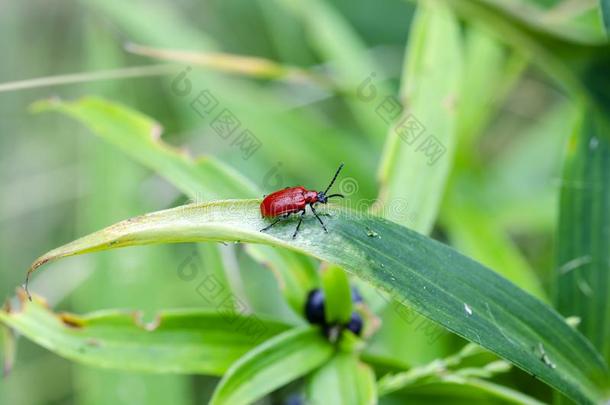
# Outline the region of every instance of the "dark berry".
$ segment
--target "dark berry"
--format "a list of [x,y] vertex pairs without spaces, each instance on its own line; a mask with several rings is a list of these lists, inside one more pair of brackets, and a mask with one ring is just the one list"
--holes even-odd
[[346,326],[346,328],[356,335],[358,336],[361,334],[363,326],[363,322],[362,318],[358,312],[353,312],[351,318],[349,322]]
[[325,312],[324,297],[323,292],[319,289],[313,289],[308,295],[307,301],[305,307],[305,314],[306,318],[310,323],[314,324],[325,325]]

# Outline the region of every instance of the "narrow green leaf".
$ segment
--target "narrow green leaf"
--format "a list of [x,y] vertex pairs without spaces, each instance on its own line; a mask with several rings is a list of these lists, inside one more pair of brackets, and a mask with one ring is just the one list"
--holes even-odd
[[381,186],[379,210],[385,213],[385,217],[423,233],[428,233],[434,225],[444,190],[446,179],[452,165],[456,126],[455,119],[462,59],[460,52],[460,43],[458,23],[452,12],[441,4],[419,6],[412,29],[406,55],[400,99],[404,108],[403,114],[391,128],[388,134],[379,174]]
[[55,111],[64,113],[91,127],[94,133],[118,148],[143,165],[152,169],[167,179],[183,192],[199,200],[221,198],[228,196],[251,197],[258,194],[257,188],[232,169],[213,158],[200,158],[196,160],[189,156],[188,152],[168,145],[161,140],[162,129],[161,125],[145,115],[124,106],[93,97],[88,97],[69,103],[53,99],[36,102],[31,106],[34,112]]
[[[192,158],[187,151],[176,148],[164,142],[161,137],[163,130],[160,124],[149,117],[125,106],[94,97],[87,97],[73,102],[64,102],[56,99],[44,100],[35,103],[30,107],[34,112],[55,111],[69,115],[91,128],[93,133],[120,150],[139,163],[164,177],[176,187],[196,201],[210,200],[230,196],[252,197],[257,195],[257,187],[230,167],[211,157]],[[218,281],[227,287],[231,285],[227,280],[217,247],[212,245],[199,247],[204,265],[215,273]]]
[[303,328],[296,328],[277,336],[254,349],[238,360],[227,372],[217,387],[209,404],[214,405],[244,405],[252,403],[278,388],[298,378],[303,376],[320,366],[330,358],[334,349],[323,337],[319,329],[308,326]]
[[337,353],[333,359],[313,374],[307,386],[307,391],[308,403],[312,405],[324,405],[328,404],[339,405],[371,405],[377,403],[376,384],[374,371],[367,365],[358,361],[354,354],[348,353]]
[[450,374],[446,379],[415,387],[389,395],[390,403],[429,404],[429,403],[450,404],[460,404],[467,405],[475,403],[480,404],[507,404],[530,405],[542,405],[545,403],[515,390],[499,384],[476,378],[460,378]]
[[202,311],[198,310],[164,311],[149,323],[144,322],[138,313],[111,310],[83,316],[53,313],[37,297],[32,303],[22,299],[23,309],[11,311],[0,311],[0,321],[42,346],[62,356],[77,362],[98,367],[142,372],[223,375],[231,364],[258,344],[288,329],[287,325],[253,315],[241,314],[233,307]]
[[576,316],[582,319],[578,329],[589,338],[606,359],[610,361],[610,167],[610,121],[597,110],[585,110],[580,122],[569,141],[561,189],[561,193],[556,276],[557,280],[557,290],[556,301],[559,311],[566,316]]
[[610,36],[610,0],[599,0],[602,17],[603,24],[607,35]]
[[353,307],[351,290],[348,277],[344,270],[340,267],[331,265],[323,269],[321,275],[322,283],[325,299],[325,318],[327,322],[344,324],[350,321]]
[[476,142],[504,99],[527,65],[526,58],[517,52],[509,49],[476,23],[466,28],[463,40],[463,53],[464,63],[458,107],[457,127],[458,151],[456,158],[458,165],[471,166],[476,162],[477,154]]
[[[53,250],[36,260],[31,271],[50,261],[83,253],[144,244],[204,241],[237,241],[267,244],[289,248],[340,266],[390,294],[398,300],[452,331],[486,348],[512,362],[575,400],[582,402],[595,402],[608,397],[608,370],[600,355],[581,334],[572,329],[558,313],[477,262],[463,256],[447,246],[386,220],[329,205],[324,210],[329,234],[321,233],[313,218],[307,218],[298,238],[293,240],[294,224],[288,222],[279,224],[270,232],[259,232],[268,222],[260,218],[260,200],[233,200],[185,206],[149,214],[127,220]],[[377,237],[371,235],[369,229],[375,229]]]
[[450,377],[446,379],[447,383],[451,383],[465,385],[472,387],[493,395],[496,399],[505,401],[508,403],[523,405],[543,405],[544,403],[522,393],[517,390],[509,388],[503,385],[476,378],[454,378]]
[[[386,218],[425,234],[429,233],[434,225],[453,158],[453,142],[456,129],[453,102],[457,102],[462,56],[459,51],[460,41],[456,20],[443,4],[428,2],[419,3],[410,34],[402,69],[400,94],[396,99],[403,107],[402,113],[389,128],[378,174],[380,185],[379,202],[373,209]],[[412,365],[445,354],[443,341],[433,340],[421,331],[440,331],[423,317],[416,322],[396,316],[394,308],[384,312],[382,321],[385,326],[374,338],[370,349],[379,355]],[[388,307],[401,306],[393,301]]]

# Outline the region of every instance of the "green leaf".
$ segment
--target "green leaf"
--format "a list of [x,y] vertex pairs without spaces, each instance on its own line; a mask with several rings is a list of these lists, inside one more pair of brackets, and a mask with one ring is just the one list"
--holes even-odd
[[354,355],[349,353],[337,353],[335,357],[312,375],[310,380],[307,385],[307,391],[308,403],[312,405],[323,405],[327,404],[340,405],[371,405],[377,403],[376,384],[374,371],[367,365],[358,361]]
[[[532,269],[515,244],[501,227],[493,221],[493,215],[480,207],[475,207],[475,203],[455,199],[448,202],[443,214],[443,222],[447,227],[449,236],[453,246],[462,251],[467,252],[482,263],[493,268],[500,274],[526,291],[544,301],[548,301],[546,294]],[[460,186],[454,187],[453,194],[459,194],[459,190],[472,190],[461,182]]]
[[[260,200],[232,200],[184,206],[145,215],[124,221],[53,250],[36,260],[31,271],[50,261],[79,254],[135,245],[201,241],[238,241],[274,245],[298,251],[340,266],[448,329],[490,350],[536,376],[543,381],[579,402],[595,402],[608,397],[608,370],[601,357],[584,337],[570,327],[558,313],[477,262],[461,255],[447,246],[386,220],[329,205],[322,210],[329,233],[322,233],[314,217],[307,217],[298,238],[293,240],[294,224],[287,220],[265,233],[259,231],[268,223],[260,217]],[[369,229],[375,229],[377,237],[371,236]]]
[[340,267],[331,265],[323,269],[321,276],[325,300],[325,318],[327,322],[344,324],[349,322],[352,314],[353,307],[351,290],[348,277],[344,270]]
[[121,105],[94,97],[86,97],[74,102],[67,103],[54,99],[38,101],[32,105],[31,109],[36,112],[47,111],[55,111],[64,113],[91,127],[94,133],[118,148],[143,165],[152,169],[167,179],[183,192],[199,200],[223,198],[229,195],[240,197],[251,197],[258,194],[256,187],[231,168],[212,158],[193,159],[186,151],[168,145],[161,140],[162,129],[161,125],[145,115]]
[[537,400],[516,390],[499,384],[476,378],[460,378],[452,374],[442,381],[436,381],[392,394],[383,399],[390,399],[390,403],[427,404],[431,403],[453,405],[458,404],[469,405],[474,403],[479,404],[508,404],[531,405],[542,405],[544,403]]
[[610,0],[599,0],[603,23],[607,35],[610,36]]
[[463,41],[464,66],[458,105],[457,129],[458,151],[456,158],[456,165],[473,166],[478,159],[476,142],[489,122],[494,116],[499,106],[515,83],[527,65],[525,57],[517,52],[509,49],[477,24],[473,24],[466,29]]
[[419,7],[411,32],[405,61],[400,99],[405,109],[402,115],[389,131],[379,174],[381,186],[379,211],[383,212],[385,217],[423,233],[429,233],[435,221],[443,194],[446,180],[452,165],[456,126],[455,111],[461,74],[460,34],[457,20],[450,10],[435,2],[434,6],[425,4]]
[[278,388],[294,380],[307,374],[321,365],[331,357],[334,349],[323,337],[319,329],[308,326],[303,328],[296,328],[277,336],[254,349],[241,358],[230,368],[217,387],[210,402],[211,405],[244,405],[252,403]]
[[559,311],[566,316],[576,316],[582,319],[578,329],[589,338],[609,362],[610,360],[610,266],[610,120],[596,109],[583,110],[581,121],[569,141],[561,189],[560,212],[558,235],[557,277],[557,290],[556,301]]
[[[453,149],[456,127],[453,102],[457,100],[462,59],[457,22],[451,12],[442,4],[428,2],[419,4],[411,30],[403,64],[399,99],[404,109],[402,113],[389,129],[378,173],[380,183],[379,202],[373,209],[383,217],[425,234],[430,232],[435,222],[453,158]],[[439,331],[436,326],[422,318],[415,322],[397,316],[393,308],[383,314],[382,322],[385,326],[373,339],[370,350],[386,358],[412,365],[445,354],[443,341],[430,342],[430,336],[424,336],[421,331]],[[427,155],[428,150],[435,152],[436,146],[441,153],[432,163]],[[389,307],[400,307],[400,303],[391,302]]]
[[11,311],[0,311],[0,321],[40,345],[62,356],[77,362],[99,367],[143,372],[223,375],[231,364],[258,344],[288,329],[287,325],[253,315],[241,314],[233,307],[202,311],[198,310],[163,311],[149,323],[143,322],[139,313],[112,310],[81,316],[65,313],[57,314],[50,311],[37,297],[32,303],[22,299],[23,309]]

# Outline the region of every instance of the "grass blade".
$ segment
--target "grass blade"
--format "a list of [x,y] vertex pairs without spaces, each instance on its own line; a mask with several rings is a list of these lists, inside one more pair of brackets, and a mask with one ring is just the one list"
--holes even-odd
[[[532,374],[578,402],[596,402],[608,397],[608,370],[600,355],[581,334],[572,329],[558,313],[477,262],[461,255],[447,246],[386,220],[329,205],[325,211],[328,234],[322,233],[311,218],[307,218],[298,239],[293,239],[294,223],[279,224],[269,233],[260,232],[267,222],[260,217],[259,200],[233,200],[185,206],[148,214],[121,222],[49,252],[34,262],[31,271],[50,261],[64,257],[122,247],[148,244],[205,241],[237,241],[268,244],[298,251],[338,265],[344,268],[446,328],[488,349]],[[378,237],[370,237],[372,229]]]
[[163,311],[152,323],[144,323],[137,313],[113,310],[82,316],[64,313],[58,314],[51,312],[38,297],[29,303],[22,296],[22,309],[13,311],[0,310],[0,320],[4,323],[38,344],[62,356],[81,363],[99,367],[142,372],[223,375],[232,363],[258,344],[288,329],[287,325],[255,316],[241,315],[233,308],[221,308],[217,310],[205,310]]
[[459,31],[457,20],[449,10],[441,5],[419,8],[413,25],[407,52],[400,98],[405,110],[388,134],[379,174],[381,185],[380,199],[385,207],[400,202],[406,205],[409,215],[405,215],[404,210],[385,210],[397,213],[388,215],[389,219],[424,233],[428,233],[434,224],[443,194],[446,180],[453,161],[454,136],[456,131],[455,114],[453,103],[457,101],[461,66]]
[[323,364],[332,355],[334,348],[323,338],[319,328],[306,327],[294,329],[277,336],[252,350],[232,366],[219,384],[210,402],[211,405],[244,405],[252,403],[283,385],[308,373]]
[[140,163],[152,169],[172,182],[175,186],[188,195],[198,197],[204,196],[208,199],[221,198],[228,195],[250,197],[257,194],[257,188],[227,166],[212,158],[201,158],[197,160],[189,156],[187,152],[171,146],[161,140],[162,128],[159,123],[142,114],[118,104],[108,102],[100,98],[88,97],[69,104],[55,99],[38,101],[30,107],[34,112],[51,111],[62,112],[94,128],[94,133],[121,150]]
[[341,405],[371,405],[377,403],[376,383],[374,371],[367,365],[358,361],[358,359],[351,353],[337,353],[334,358],[313,374],[308,384],[307,389],[308,403],[312,405],[322,405],[326,404]]
[[605,28],[606,32],[607,35],[610,36],[610,0],[600,0],[600,6],[602,17],[603,24]]
[[559,311],[566,316],[576,316],[582,318],[578,329],[589,338],[606,359],[610,361],[610,273],[610,251],[608,247],[610,236],[610,123],[599,111],[583,111],[583,118],[569,142],[561,188],[557,267],[557,290],[556,301]]
[[347,275],[343,269],[337,266],[328,266],[322,270],[321,277],[325,300],[325,318],[328,323],[333,324],[333,323],[346,324],[350,321],[353,307],[352,302],[352,293]]

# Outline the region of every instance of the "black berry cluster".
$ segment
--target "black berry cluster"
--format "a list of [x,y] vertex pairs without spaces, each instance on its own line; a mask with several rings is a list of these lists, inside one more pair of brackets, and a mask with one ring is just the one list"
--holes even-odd
[[[305,307],[305,315],[307,320],[312,324],[321,325],[325,330],[338,325],[332,325],[327,322],[325,318],[325,300],[323,292],[319,289],[314,289],[309,293]],[[358,336],[361,334],[363,327],[363,320],[358,312],[354,311],[349,322],[342,326]],[[362,303],[362,297],[356,288],[352,288],[352,299],[354,303]]]

